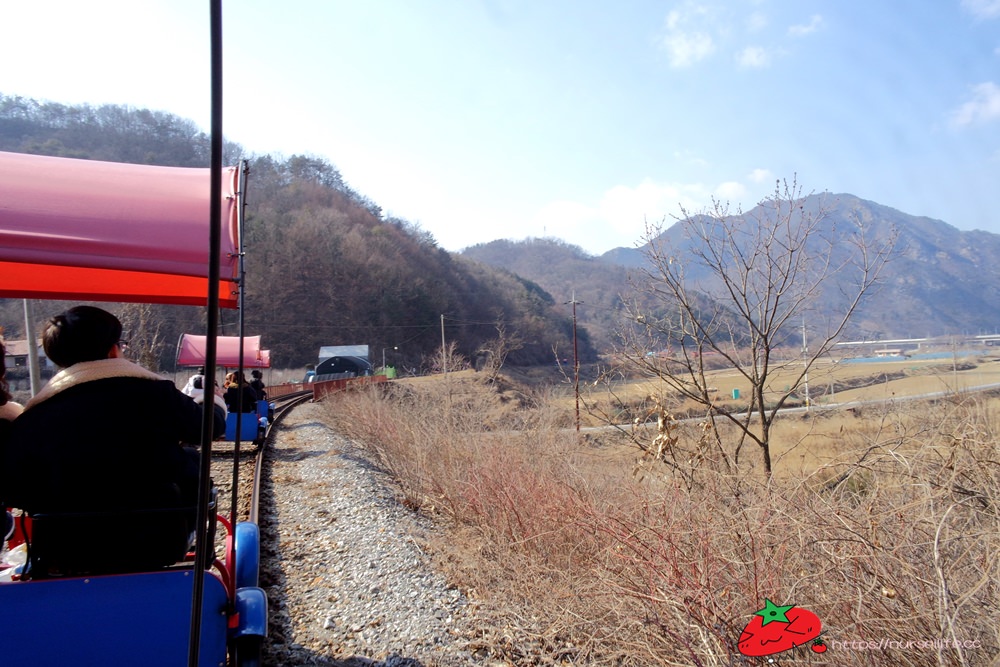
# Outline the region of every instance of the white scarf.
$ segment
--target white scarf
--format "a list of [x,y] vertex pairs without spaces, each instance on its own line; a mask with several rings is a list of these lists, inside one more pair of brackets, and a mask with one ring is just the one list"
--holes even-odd
[[62,370],[52,377],[39,393],[32,397],[25,406],[25,411],[64,390],[83,383],[96,380],[115,377],[132,377],[153,380],[163,380],[166,379],[124,358],[110,358],[93,361],[80,362]]
[[0,407],[0,419],[12,421],[23,411],[23,407],[18,403],[13,401],[9,401]]

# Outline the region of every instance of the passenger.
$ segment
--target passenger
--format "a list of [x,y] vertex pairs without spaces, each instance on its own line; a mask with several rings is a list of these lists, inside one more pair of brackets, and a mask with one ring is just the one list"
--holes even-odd
[[[204,367],[200,367],[197,373],[191,376],[188,380],[185,386],[181,391],[186,395],[191,397],[195,397],[196,393],[200,394],[200,391],[196,392],[195,390],[201,390],[204,379]],[[198,386],[196,387],[196,382]]]
[[267,393],[265,390],[265,385],[262,379],[262,375],[261,371],[256,369],[251,372],[252,378],[250,385],[254,390],[259,400],[267,400]]
[[[49,320],[42,335],[46,355],[62,369],[29,402],[11,426],[7,450],[0,464],[0,495],[10,505],[35,514],[35,529],[42,528],[37,514],[110,513],[169,508],[190,508],[197,504],[199,485],[199,453],[181,443],[199,443],[202,430],[202,406],[180,392],[173,383],[122,357],[120,346],[122,325],[114,315],[94,306],[77,306]],[[111,551],[99,566],[114,572],[148,568],[176,562],[151,551],[161,546],[165,538],[150,529],[140,539],[145,520],[136,518],[107,528],[107,534],[79,534],[89,551],[97,551],[115,532],[130,535],[129,547]],[[163,522],[150,521],[151,526],[169,525],[172,538],[189,536],[194,530],[194,512],[157,513]],[[214,436],[224,434],[226,413],[220,397],[214,404]]]
[[224,396],[227,407],[230,412],[248,413],[256,412],[258,396],[252,387],[247,383],[242,373],[236,372],[227,374],[226,390]]

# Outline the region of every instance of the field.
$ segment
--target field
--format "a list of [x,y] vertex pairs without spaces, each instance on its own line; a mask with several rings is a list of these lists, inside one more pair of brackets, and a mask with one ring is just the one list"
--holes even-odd
[[[930,363],[831,364],[811,375],[811,407],[779,417],[773,439],[774,477],[763,476],[756,445],[747,444],[736,458],[740,433],[724,428],[716,444],[696,419],[672,425],[673,444],[662,460],[644,453],[657,431],[632,424],[659,386],[635,379],[608,386],[581,383],[582,431],[576,433],[574,383],[541,381],[534,373],[512,372],[492,383],[472,371],[404,381],[341,396],[330,403],[330,421],[366,446],[398,482],[401,500],[414,509],[434,516],[448,529],[447,537],[431,547],[452,578],[493,620],[474,643],[502,664],[753,665],[737,646],[742,629],[768,600],[809,610],[821,618],[828,651],[819,654],[805,646],[774,656],[784,664],[893,665],[989,665],[1000,650],[1000,517],[999,398],[966,389],[996,382],[1000,369],[992,358]],[[732,401],[735,373],[715,373],[720,406]],[[596,415],[627,404],[617,428],[601,424]],[[895,641],[896,650],[859,650],[859,642]]]

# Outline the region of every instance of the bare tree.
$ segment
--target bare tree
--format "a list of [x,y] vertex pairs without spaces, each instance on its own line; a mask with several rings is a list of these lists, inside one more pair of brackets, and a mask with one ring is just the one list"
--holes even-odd
[[156,371],[160,370],[159,359],[165,345],[161,332],[162,320],[157,317],[152,304],[130,303],[122,307],[119,318],[123,325],[123,335],[128,341],[127,356],[146,368]]
[[523,348],[523,338],[516,333],[508,333],[503,318],[499,316],[495,324],[497,338],[482,343],[476,353],[482,357],[482,365],[481,370],[487,373],[490,382],[494,382],[499,374],[507,358],[510,353]]
[[[681,400],[695,403],[706,411],[705,433],[712,437],[725,467],[738,466],[741,450],[748,441],[759,445],[766,477],[772,475],[770,433],[779,411],[807,382],[809,370],[830,351],[864,297],[877,283],[882,269],[890,257],[897,236],[894,229],[878,236],[867,222],[854,215],[849,229],[837,229],[825,198],[804,199],[794,178],[791,184],[779,180],[773,193],[748,214],[739,209],[731,216],[728,205],[715,201],[707,213],[691,216],[684,208],[679,222],[685,235],[683,243],[667,245],[660,225],[647,226],[645,251],[647,262],[638,287],[654,298],[655,308],[630,306],[627,326],[623,331],[624,355],[629,365],[661,381]],[[709,366],[734,368],[751,388],[736,411],[722,407],[708,376]],[[720,424],[734,424],[738,441],[727,445],[723,440]],[[771,382],[780,373],[784,387],[776,388]],[[807,323],[811,330],[808,347],[804,342]],[[668,354],[650,354],[667,348]],[[801,335],[801,351],[795,345]]]

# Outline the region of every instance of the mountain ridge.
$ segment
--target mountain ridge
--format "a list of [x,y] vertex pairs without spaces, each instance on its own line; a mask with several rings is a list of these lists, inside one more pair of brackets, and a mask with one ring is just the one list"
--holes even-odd
[[[1000,274],[1000,235],[980,230],[962,231],[944,221],[925,216],[913,215],[851,194],[826,192],[805,196],[798,201],[811,213],[826,208],[822,232],[835,237],[863,223],[868,231],[884,238],[891,233],[898,234],[892,259],[885,266],[879,287],[866,296],[852,319],[851,334],[870,339],[926,337],[974,333],[994,333],[1000,326],[1000,292],[995,285]],[[507,269],[541,285],[556,298],[576,290],[606,308],[614,308],[607,294],[640,279],[642,269],[650,266],[644,253],[650,248],[648,240],[635,248],[618,247],[599,255],[589,255],[580,248],[555,239],[527,239],[521,242],[497,241],[470,247],[461,253],[478,261]],[[653,241],[684,248],[683,226],[675,223],[663,229]],[[602,326],[601,318],[581,308],[581,321],[588,327]],[[759,205],[744,215],[761,214]]]

